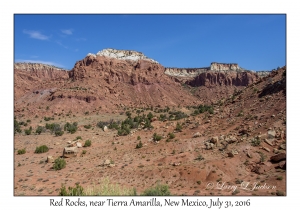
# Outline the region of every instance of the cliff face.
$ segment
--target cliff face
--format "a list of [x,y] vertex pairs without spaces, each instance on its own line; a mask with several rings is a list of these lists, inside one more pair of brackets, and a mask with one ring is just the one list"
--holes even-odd
[[89,78],[98,78],[98,80],[103,80],[110,84],[111,83],[116,83],[120,82],[134,85],[140,83],[148,84],[155,83],[167,78],[164,74],[164,67],[159,64],[152,61],[148,59],[144,60],[144,59],[135,60],[127,59],[117,59],[110,56],[97,56],[89,55],[82,60],[77,62],[74,67],[70,73],[70,77],[74,80],[81,80]]
[[69,77],[69,71],[53,66],[48,65],[39,63],[15,63],[14,66],[14,70],[16,71],[20,71],[28,76],[35,77],[42,79],[51,79],[49,80],[56,79],[68,79]]
[[239,64],[233,63],[222,63],[212,62],[210,68],[210,70],[234,70],[234,71],[242,69],[237,65]]
[[253,83],[259,79],[258,75],[254,73],[248,72],[226,72],[228,73],[220,72],[205,72],[207,73],[203,73],[191,80],[186,83],[188,84],[195,87],[196,86],[204,86],[208,87],[219,86],[246,86]]
[[198,75],[207,71],[207,68],[172,68],[168,67],[166,68],[164,73],[170,76],[179,77],[190,77],[192,78],[198,76]]
[[182,83],[188,84],[192,86],[214,86],[218,85],[229,86],[246,86],[254,82],[259,78],[267,76],[270,74],[270,71],[258,71],[258,72],[246,70],[242,68],[237,64],[233,63],[220,63],[212,62],[210,67],[197,68],[165,68],[165,74],[171,76],[175,78]]
[[94,57],[99,56],[103,56],[111,58],[115,58],[121,60],[130,60],[132,61],[145,60],[149,61],[153,63],[158,63],[158,62],[144,55],[143,53],[131,50],[119,50],[108,48],[109,49],[104,49],[100,51],[95,55],[96,54],[89,53],[88,56],[90,55]]
[[42,84],[50,83],[53,81],[57,82],[61,82],[66,80],[69,79],[69,71],[63,69],[48,65],[39,63],[15,63],[14,66],[14,95],[15,99],[16,99],[33,90],[37,88],[41,85],[45,87],[46,86]]
[[[130,106],[139,107],[146,106],[176,106],[180,105],[184,106],[197,104],[200,100],[182,87],[182,85],[164,73],[164,67],[158,63],[138,52],[128,51],[105,50],[95,54],[89,54],[81,60],[76,62],[73,69],[67,72],[67,76],[63,75],[61,80],[50,80],[42,78],[43,74],[40,77],[32,76],[34,80],[15,80],[15,91],[20,90],[16,97],[15,104],[18,110],[22,110],[25,100],[28,105],[28,111],[35,109],[46,104],[51,108],[53,112],[58,112],[63,109],[74,112],[93,111],[98,110],[110,112]],[[22,72],[33,72],[29,71],[15,70],[15,76],[19,78]],[[55,78],[56,73],[53,69],[53,73],[44,73],[47,75],[52,75],[51,78]],[[25,92],[21,92],[24,88],[25,81],[28,88]]]

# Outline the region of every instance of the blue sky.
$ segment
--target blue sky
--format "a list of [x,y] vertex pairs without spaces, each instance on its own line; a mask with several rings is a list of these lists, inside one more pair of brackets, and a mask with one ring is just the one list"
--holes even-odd
[[209,66],[211,62],[238,63],[241,67],[252,70],[269,70],[286,65],[286,15],[280,15],[131,15],[127,14],[111,15],[28,15],[14,14],[14,62],[38,62],[45,63],[68,69],[72,69],[76,61],[83,59],[89,53],[96,53],[105,48],[110,48],[130,50],[136,50],[157,61],[166,67],[202,67]]

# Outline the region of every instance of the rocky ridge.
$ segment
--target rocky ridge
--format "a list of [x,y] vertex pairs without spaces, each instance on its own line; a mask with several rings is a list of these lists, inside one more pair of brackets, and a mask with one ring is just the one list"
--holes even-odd
[[143,53],[131,50],[118,50],[109,48],[99,51],[96,55],[91,53],[90,53],[86,56],[91,56],[95,57],[98,56],[102,56],[124,60],[130,60],[134,61],[143,60],[147,60],[154,63],[158,63],[158,62],[144,55]]
[[260,77],[264,77],[269,75],[271,71],[257,71],[247,70],[239,66],[238,64],[234,63],[222,63],[212,62],[210,66],[209,67],[191,68],[182,68],[166,67],[165,70],[165,74],[166,74],[173,77],[182,78],[186,77],[187,78],[194,78],[198,76],[203,73],[229,73],[250,72],[256,74]]

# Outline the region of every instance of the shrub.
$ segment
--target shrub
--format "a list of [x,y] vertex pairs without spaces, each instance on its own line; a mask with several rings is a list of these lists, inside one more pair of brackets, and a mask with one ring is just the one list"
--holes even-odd
[[141,137],[139,136],[138,135],[137,140],[141,140]]
[[53,169],[56,170],[60,170],[66,167],[66,161],[62,158],[58,158],[56,159],[55,160],[53,165]]
[[151,188],[145,190],[141,195],[146,196],[169,196],[171,195],[169,189],[170,188],[166,185],[157,184],[155,187]]
[[45,145],[43,145],[39,147],[36,147],[35,153],[44,153],[49,151],[49,148]]
[[25,133],[26,135],[30,135],[32,130],[30,129],[25,129]]
[[160,141],[162,138],[162,136],[161,136],[156,133],[154,133],[153,136],[153,140],[156,141]]
[[17,154],[19,155],[27,153],[26,152],[25,148],[17,151],[19,152]]
[[64,131],[60,131],[62,130],[58,131],[55,131],[55,136],[62,136],[64,133]]
[[82,154],[86,154],[86,152],[88,151],[84,150],[83,149]]
[[71,125],[68,121],[64,126],[64,130],[67,131],[72,134],[76,132],[77,130],[77,125],[79,125],[75,122],[72,124]]
[[131,118],[131,112],[130,111],[126,111],[126,116],[129,118]]
[[105,128],[103,127],[108,125],[108,122],[105,122],[101,121],[97,123],[97,126],[102,129]]
[[15,118],[14,120],[14,134],[18,133],[16,132],[21,133],[22,131],[20,128],[20,124]]
[[53,116],[52,118],[50,117],[44,117],[44,120],[47,121],[54,120]]
[[266,156],[263,152],[257,151],[257,152],[260,156],[260,161],[261,163],[265,161],[266,157]]
[[170,139],[171,139],[175,138],[175,134],[174,133],[170,133],[168,134]]
[[73,189],[73,187],[69,187],[67,190],[66,187],[63,185],[61,188],[59,194],[59,196],[83,196],[84,194],[84,190],[82,186],[80,186],[77,182],[76,185]]
[[85,147],[90,147],[91,145],[91,140],[86,140],[84,146]]
[[92,127],[90,124],[88,125],[84,125],[84,128],[89,129]]
[[45,128],[42,126],[38,126],[35,132],[36,133],[39,135],[43,132],[44,132]]
[[182,126],[179,122],[178,124],[177,122],[175,130],[181,132],[182,130]]
[[198,161],[204,160],[204,159],[201,154],[200,155],[199,154],[197,158],[194,159],[196,160],[200,160]]
[[254,137],[256,138],[253,138],[251,142],[252,146],[259,146],[261,142],[260,138],[258,137]]
[[166,114],[160,114],[159,120],[162,121],[166,120],[167,118]]
[[140,142],[136,145],[136,149],[142,148],[143,145],[141,141],[138,141]]
[[81,136],[77,136],[76,139],[76,140],[81,139],[83,138]]
[[148,119],[150,120],[155,116],[151,113],[153,112],[149,112],[147,116]]
[[29,119],[25,122],[30,123],[32,121]]
[[51,133],[59,133],[56,131],[62,131],[62,129],[60,125],[55,123],[49,124],[47,122],[45,127],[51,131]]

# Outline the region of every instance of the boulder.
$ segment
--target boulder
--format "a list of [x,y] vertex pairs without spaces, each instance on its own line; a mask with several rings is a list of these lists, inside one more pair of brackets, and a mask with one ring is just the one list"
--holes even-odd
[[259,174],[264,174],[266,172],[271,170],[272,169],[272,165],[269,163],[262,163],[259,165],[257,165],[254,167],[253,168],[251,171],[256,173]]
[[279,148],[285,150],[286,150],[286,144],[281,144]]
[[53,163],[54,162],[54,158],[51,156],[47,156],[47,163]]
[[248,150],[247,152],[247,156],[250,158],[252,158],[252,156],[250,152]]
[[205,145],[207,150],[212,149],[214,148],[214,144],[213,143],[205,142]]
[[107,132],[108,131],[108,127],[106,126],[104,126],[103,129],[104,132]]
[[76,157],[78,152],[77,147],[65,147],[63,151],[63,157],[69,158],[70,157]]
[[286,153],[282,153],[275,155],[270,158],[271,162],[277,162],[275,163],[282,161],[282,160],[286,160]]
[[238,155],[238,151],[237,150],[233,150],[230,152],[234,155]]
[[77,142],[76,145],[79,149],[80,148],[82,147],[82,143],[81,142]]
[[236,137],[229,137],[228,142],[229,144],[237,142],[237,141]]
[[194,134],[193,137],[194,138],[200,137],[200,133],[198,132]]
[[273,141],[266,139],[265,138],[264,142],[271,146],[273,146]]
[[109,166],[111,161],[108,159],[106,159],[103,164],[104,165],[108,166],[108,164]]
[[217,144],[218,144],[219,140],[218,141],[218,136],[213,137],[211,138],[210,143]]
[[263,147],[261,148],[268,152],[270,152],[270,149],[266,147]]
[[275,130],[269,130],[268,133],[268,138],[270,139],[274,139],[276,135],[276,134]]
[[234,157],[234,154],[231,152],[229,152],[227,153],[228,157]]
[[278,167],[285,170],[286,168],[286,161],[281,161],[280,163],[279,161]]

